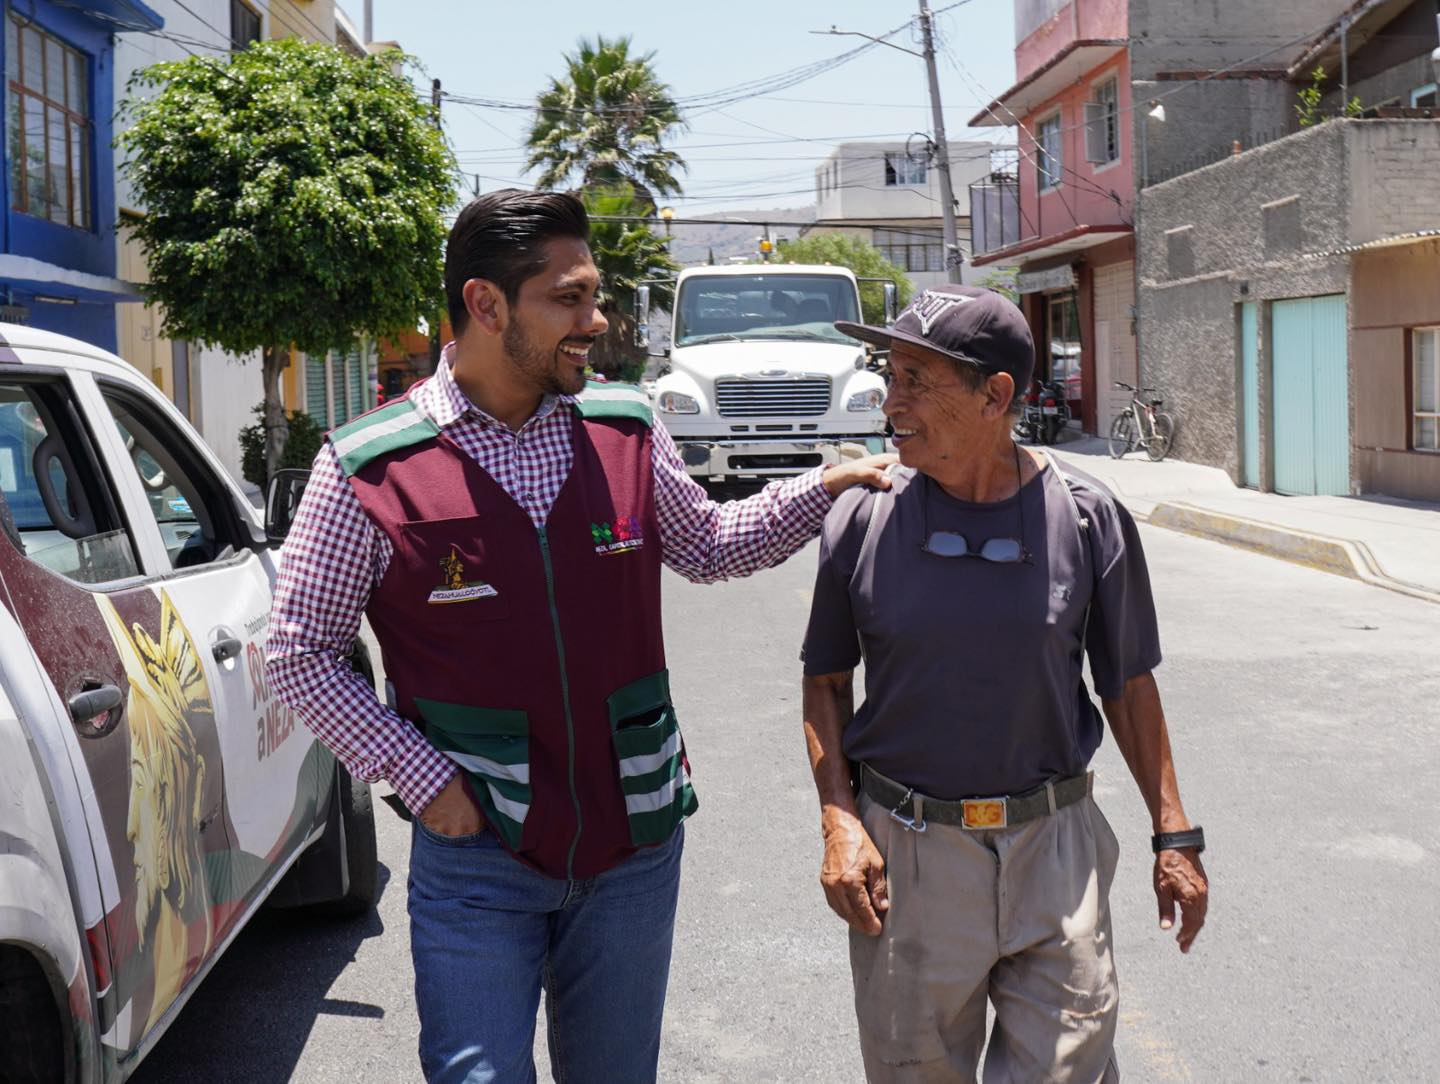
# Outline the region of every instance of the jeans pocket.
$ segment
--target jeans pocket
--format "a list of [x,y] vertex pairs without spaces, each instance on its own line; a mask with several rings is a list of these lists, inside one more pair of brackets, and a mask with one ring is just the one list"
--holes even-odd
[[[470,775],[471,788],[491,829],[513,850],[520,851],[524,827],[532,800],[529,759],[528,717],[524,711],[481,708],[416,698],[415,702],[425,722],[427,739]],[[447,837],[426,831],[437,842],[447,842]]]
[[683,742],[668,691],[668,674],[664,671],[626,686],[608,698],[613,743],[632,842],[635,846],[655,845],[668,839],[681,821],[699,807],[689,776]]

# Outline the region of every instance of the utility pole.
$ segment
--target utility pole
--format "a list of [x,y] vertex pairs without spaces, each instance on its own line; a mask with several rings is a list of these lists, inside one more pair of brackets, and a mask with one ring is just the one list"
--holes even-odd
[[933,42],[932,14],[925,0],[919,0],[919,13],[932,114],[942,209],[942,224],[947,280],[953,283],[959,282],[962,256],[959,249],[950,158],[944,123]]
[[942,209],[942,227],[947,278],[952,283],[960,281],[960,268],[964,258],[959,248],[949,150],[946,136],[934,53],[933,16],[925,0],[919,0],[919,13],[923,42],[923,52],[918,52],[882,38],[856,31],[841,30],[833,26],[827,31],[810,31],[815,33],[845,36],[857,36],[923,59],[926,65],[929,95],[931,104],[936,166],[939,171]]
[[[443,317],[443,306],[442,313],[436,315],[431,322],[429,342],[429,375],[434,375],[438,370],[441,354],[441,331],[440,324]],[[440,78],[433,78],[432,83],[432,98],[433,122],[437,130],[442,130],[441,116],[442,86]]]

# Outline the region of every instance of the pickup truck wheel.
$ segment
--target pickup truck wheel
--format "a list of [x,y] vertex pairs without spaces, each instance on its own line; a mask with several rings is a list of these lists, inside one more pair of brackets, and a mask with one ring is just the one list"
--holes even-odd
[[378,856],[371,790],[368,784],[354,779],[341,765],[337,764],[338,810],[344,833],[344,860],[348,868],[348,890],[337,899],[315,904],[314,913],[330,917],[349,918],[368,913],[375,905],[378,888]]
[[29,952],[14,946],[0,945],[0,1080],[10,1084],[41,1084],[66,1079],[63,1030],[52,991],[41,965]]

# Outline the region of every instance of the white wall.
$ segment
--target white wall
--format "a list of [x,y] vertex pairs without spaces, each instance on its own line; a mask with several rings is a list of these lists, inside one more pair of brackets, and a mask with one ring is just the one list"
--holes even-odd
[[[833,188],[826,182],[817,184],[817,219],[821,221],[873,218],[939,218],[941,214],[939,174],[933,166],[927,168],[924,185],[886,185],[884,156],[888,153],[904,156],[905,144],[901,142],[841,143],[817,172],[817,183],[823,178],[838,177]],[[990,173],[990,155],[996,146],[985,142],[953,142],[949,144],[952,186],[961,216],[968,217],[968,185]]]

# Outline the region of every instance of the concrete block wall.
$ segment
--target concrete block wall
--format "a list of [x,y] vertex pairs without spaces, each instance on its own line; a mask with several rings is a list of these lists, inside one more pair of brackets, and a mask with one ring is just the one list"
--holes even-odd
[[1344,128],[1348,146],[1351,196],[1349,240],[1362,243],[1384,237],[1440,226],[1440,120],[1363,120],[1332,122]]

